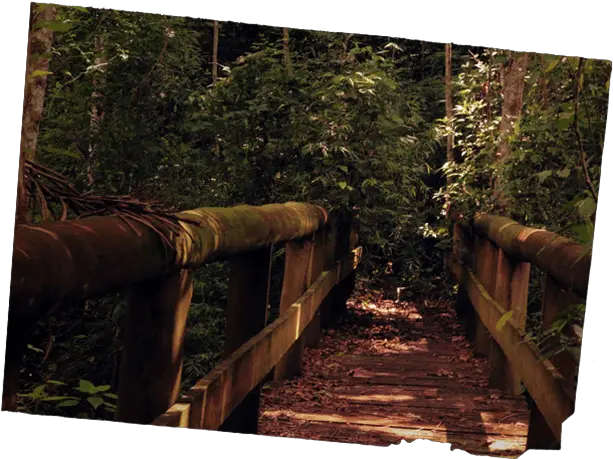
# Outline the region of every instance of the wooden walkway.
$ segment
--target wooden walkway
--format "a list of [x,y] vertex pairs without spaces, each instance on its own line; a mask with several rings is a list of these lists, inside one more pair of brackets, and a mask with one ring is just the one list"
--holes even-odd
[[358,288],[355,295],[348,303],[348,311],[339,327],[324,332],[319,348],[306,350],[302,377],[292,380],[267,383],[263,386],[258,434],[384,446],[421,438],[446,443],[473,454],[486,454],[492,456],[515,457],[525,452],[529,413],[524,397],[508,395],[499,390],[488,388],[488,361],[474,356],[461,325],[450,303],[425,301],[421,304],[386,300],[367,295]]

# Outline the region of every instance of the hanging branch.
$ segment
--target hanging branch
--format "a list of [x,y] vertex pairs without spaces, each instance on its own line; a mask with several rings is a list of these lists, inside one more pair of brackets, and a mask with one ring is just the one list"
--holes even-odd
[[590,177],[587,163],[587,159],[578,125],[578,115],[579,97],[581,89],[581,78],[585,62],[583,58],[579,58],[579,64],[576,76],[576,83],[574,97],[574,111],[573,128],[580,152],[580,163],[581,163],[587,186],[593,198],[595,203],[597,203],[597,193]]
[[[30,198],[38,208],[43,222],[53,219],[61,221],[67,220],[69,211],[79,218],[97,215],[114,215],[122,219],[133,231],[137,232],[131,221],[141,223],[155,232],[166,246],[173,249],[169,236],[189,235],[179,223],[183,222],[198,225],[200,224],[185,217],[181,217],[164,208],[161,204],[154,201],[143,201],[128,195],[95,196],[90,193],[81,193],[60,174],[42,165],[26,160],[24,167],[24,184]],[[62,208],[59,217],[53,210],[53,204]]]

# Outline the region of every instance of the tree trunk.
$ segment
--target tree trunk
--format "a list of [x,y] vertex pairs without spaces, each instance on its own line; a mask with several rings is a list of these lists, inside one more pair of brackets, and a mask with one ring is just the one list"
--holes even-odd
[[34,160],[39,132],[39,123],[42,116],[49,64],[49,59],[54,35],[52,30],[45,28],[37,28],[36,25],[42,22],[50,22],[55,20],[57,13],[57,7],[50,5],[43,6],[32,2],[31,6],[25,83],[22,122],[17,201],[16,210],[16,222],[27,222],[29,205],[23,177],[23,171],[25,160]]
[[[105,65],[109,59],[105,53],[103,37],[96,36],[94,40],[96,57],[95,62],[95,69],[92,81],[92,96],[90,122],[89,143],[86,161],[86,169],[88,185],[92,186],[94,182],[94,173],[95,151],[99,138],[100,126],[103,120],[104,114],[101,103],[103,95]],[[100,72],[100,74],[95,73]]]
[[[452,96],[452,71],[451,67],[452,61],[452,44],[445,44],[445,91],[446,115],[448,122],[448,126],[451,130],[453,128],[452,119],[453,115]],[[452,130],[447,137],[447,162],[451,163],[454,161],[453,148],[454,138]]]
[[502,117],[500,123],[500,136],[499,145],[495,160],[497,167],[494,183],[494,195],[498,212],[502,214],[507,212],[508,203],[502,189],[504,181],[504,165],[510,154],[510,144],[509,140],[514,133],[515,126],[520,117],[523,104],[524,81],[529,61],[529,54],[523,52],[523,54],[512,56],[510,61],[503,73],[503,94]]
[[213,21],[213,45],[212,68],[212,79],[214,84],[217,80],[218,76],[218,53],[219,31],[219,26],[218,21]]

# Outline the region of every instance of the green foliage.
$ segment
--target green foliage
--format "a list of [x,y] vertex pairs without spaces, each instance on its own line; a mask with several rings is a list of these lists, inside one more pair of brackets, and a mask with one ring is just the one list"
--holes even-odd
[[116,407],[114,402],[117,398],[116,394],[109,392],[110,385],[96,386],[88,380],[79,380],[78,386],[71,388],[64,382],[53,380],[48,380],[43,384],[34,387],[31,392],[18,394],[21,403],[20,410],[40,415],[41,409],[41,404],[46,406],[41,410],[49,409],[49,405],[53,406],[53,411],[71,415],[80,418],[86,418],[101,417],[109,419],[115,411]]
[[318,56],[295,54],[291,75],[285,70],[279,46],[260,45],[254,52],[240,59],[229,76],[204,97],[200,126],[211,147],[211,170],[235,186],[226,189],[227,202],[257,204],[293,200],[314,202],[342,215],[355,214],[360,225],[360,236],[369,254],[368,260],[373,266],[394,254],[399,257],[412,258],[418,255],[408,249],[422,237],[419,230],[424,218],[436,211],[424,204],[430,199],[430,190],[422,180],[429,173],[427,164],[434,151],[428,126],[422,117],[419,95],[411,86],[400,82],[395,67],[384,50],[377,52],[370,46],[354,46],[346,55],[334,45]]

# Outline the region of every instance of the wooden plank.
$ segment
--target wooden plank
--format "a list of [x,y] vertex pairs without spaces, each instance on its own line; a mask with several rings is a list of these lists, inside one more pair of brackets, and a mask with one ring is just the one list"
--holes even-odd
[[[291,306],[305,291],[307,287],[307,271],[309,266],[313,243],[309,238],[302,241],[290,242],[285,245],[285,269],[284,273],[280,304],[280,314],[285,313]],[[289,349],[288,351],[275,367],[274,372],[274,379],[278,381],[283,379],[295,377],[300,374],[305,342],[304,338],[302,335]]]
[[505,413],[486,412],[476,413],[425,409],[407,410],[403,408],[395,409],[389,406],[383,407],[368,406],[366,410],[354,405],[349,405],[344,409],[319,407],[315,408],[309,406],[302,409],[298,406],[289,407],[283,410],[266,410],[261,416],[286,416],[297,421],[322,422],[341,424],[380,426],[403,428],[422,428],[426,430],[436,429],[449,430],[457,432],[508,435],[525,435],[528,425],[528,418],[527,413],[515,413],[514,417],[508,416],[505,423]]
[[[325,249],[326,235],[324,231],[320,231],[315,234],[310,257],[309,264],[306,274],[306,285],[310,286],[324,270],[325,256],[326,256]],[[319,344],[321,329],[321,315],[319,307],[313,318],[307,327],[304,334],[305,340],[305,345],[312,348],[317,348]]]
[[[569,289],[566,289],[559,285],[551,276],[547,276],[543,295],[541,321],[542,319],[542,330],[545,331],[551,327],[560,314],[565,313],[572,305],[585,303],[585,301]],[[578,363],[569,352],[563,351],[551,359],[553,364],[566,380],[569,384],[569,390],[575,391],[574,383]],[[545,343],[545,347],[550,348],[554,348],[559,344],[559,339],[551,338]]]
[[512,317],[501,330],[496,330],[496,323],[505,312],[487,293],[475,277],[473,273],[457,264],[453,266],[454,274],[458,280],[463,279],[467,288],[472,303],[487,327],[515,368],[521,368],[521,376],[527,389],[542,413],[557,439],[561,441],[561,425],[574,411],[574,395],[566,391],[564,378],[560,375],[549,361],[542,360],[535,346],[530,342],[525,342],[523,334],[519,330]]
[[[517,373],[514,373],[510,364],[499,345],[495,340],[491,340],[491,346],[489,362],[490,364],[490,387],[514,391],[516,386],[518,391],[521,380],[517,380]],[[511,306],[512,274],[513,269],[511,260],[506,255],[502,249],[497,248],[497,261],[494,279],[493,297],[498,303],[506,311],[510,310]]]
[[[474,243],[474,251],[473,268],[476,276],[487,291],[493,293],[494,289],[496,265],[497,261],[497,252],[495,247],[489,240],[475,234]],[[484,323],[487,319],[476,316],[475,350],[475,354],[488,357],[492,347],[490,334]]]
[[527,412],[526,402],[522,399],[514,398],[500,394],[489,393],[485,394],[481,391],[469,393],[465,392],[457,392],[453,388],[432,388],[424,391],[423,387],[377,385],[373,384],[360,384],[356,385],[331,387],[326,389],[326,396],[335,399],[348,403],[366,405],[370,404],[377,405],[390,405],[406,407],[436,407],[442,409],[491,411],[499,411],[507,413],[516,412]]
[[[272,260],[272,246],[234,257],[230,261],[231,270],[228,294],[228,304],[226,310],[226,337],[224,347],[224,356],[227,357],[258,333],[266,326],[270,283],[270,272]],[[259,413],[259,384],[249,388],[248,395],[238,404],[220,427],[221,431],[240,433],[257,433],[257,428]],[[247,373],[254,370],[244,367]],[[245,375],[248,380],[250,375]]]
[[116,420],[121,422],[145,424],[151,422],[173,405],[179,392],[181,380],[183,344],[187,315],[193,291],[193,284],[190,271],[183,270],[171,274],[166,278],[147,281],[132,287],[128,294],[128,305],[126,309],[124,321],[124,336]]
[[199,381],[187,394],[192,398],[190,420],[190,427],[195,428],[215,430],[219,427],[232,411],[260,382],[299,337],[321,303],[328,294],[337,281],[336,271],[325,271],[317,280],[285,313],[238,349],[218,365],[204,378]]
[[[558,317],[562,313],[573,303],[582,303],[581,299],[569,289],[563,289],[550,275],[546,275],[542,303],[542,311],[541,318],[543,331],[547,330]],[[560,449],[560,442],[537,404],[531,400],[531,414],[530,427],[528,435],[528,446],[533,449]],[[554,356],[551,360],[556,369],[562,376],[568,392],[574,394],[575,373],[579,363],[567,352],[565,351]],[[559,337],[550,337],[545,344],[545,348],[555,348],[559,342]]]
[[300,424],[300,429],[295,429],[293,422],[285,420],[275,420],[274,424],[270,423],[264,434],[270,436],[277,436],[279,432],[283,432],[285,436],[315,440],[382,446],[397,444],[402,440],[409,442],[418,439],[424,439],[444,443],[450,443],[453,449],[460,449],[472,454],[484,454],[489,457],[498,456],[507,458],[518,456],[525,451],[526,437],[520,435],[514,436],[491,434],[471,434],[463,432],[456,432],[443,426],[431,429],[398,427],[375,426],[359,424],[343,425],[336,423],[331,423],[314,421]]

